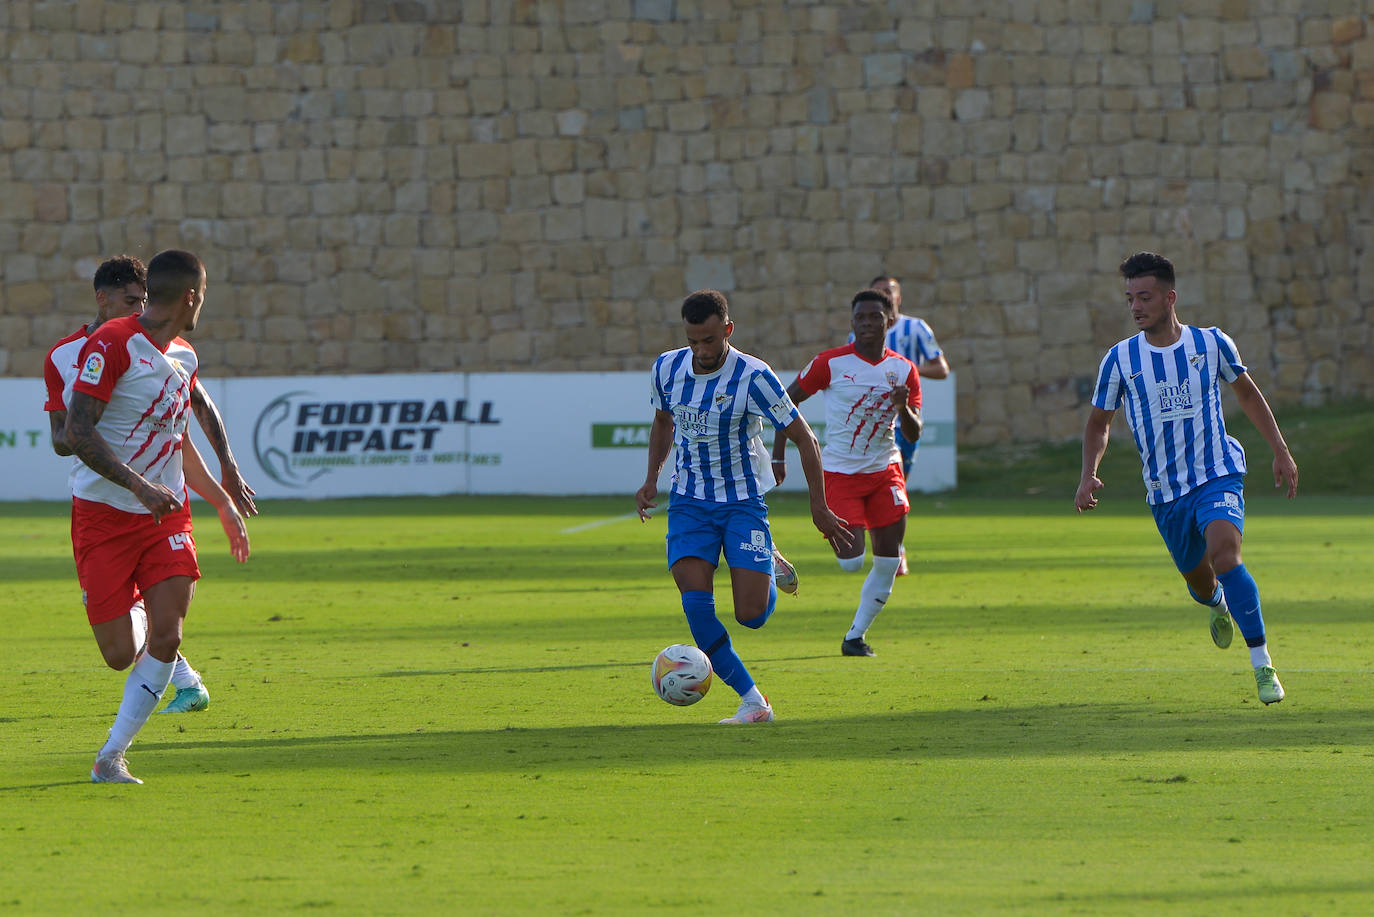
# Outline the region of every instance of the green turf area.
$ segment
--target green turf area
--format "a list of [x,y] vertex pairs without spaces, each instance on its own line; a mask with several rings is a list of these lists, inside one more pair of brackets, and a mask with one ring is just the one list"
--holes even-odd
[[774,499],[774,531],[801,575],[801,588],[759,633],[731,625],[736,646],[778,711],[772,726],[716,727],[736,701],[723,683],[695,708],[671,708],[652,694],[647,667],[658,648],[690,638],[662,558],[663,520],[625,520],[632,498],[380,500],[269,504],[251,524],[254,558],[236,567],[210,513],[198,507],[203,578],[183,647],[213,692],[208,712],[152,718],[129,755],[145,787],[91,786],[86,775],[118,703],[124,677],[103,668],[77,603],[63,504],[0,504],[0,563],[6,591],[8,675],[0,683],[1,913],[682,914],[1367,914],[1374,911],[1374,702],[1374,631],[1369,624],[1374,497],[1262,501],[1248,518],[1245,558],[1261,586],[1276,664],[1290,696],[1280,706],[1260,706],[1241,639],[1224,653],[1209,643],[1206,612],[1188,601],[1136,490],[1122,480],[1121,495],[1090,516],[1073,514],[1070,491],[1053,500],[915,499],[913,568],[868,636],[879,656],[852,660],[837,653],[861,579],[838,571],[796,496]]

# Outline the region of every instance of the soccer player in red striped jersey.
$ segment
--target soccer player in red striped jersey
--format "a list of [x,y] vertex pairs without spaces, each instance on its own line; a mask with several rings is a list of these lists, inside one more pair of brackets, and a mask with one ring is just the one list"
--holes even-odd
[[244,522],[227,493],[209,473],[186,434],[197,367],[194,349],[178,336],[194,329],[204,304],[206,285],[205,267],[193,253],[172,250],[159,253],[148,266],[148,301],[143,313],[105,322],[91,335],[78,357],[79,371],[71,390],[64,439],[83,464],[73,471],[73,549],[91,622],[123,617],[138,594],[143,595],[148,619],[146,649],[133,664],[110,736],[97,754],[90,778],[95,782],[142,783],[129,773],[124,755],[170,683],[181,639],[183,621],[199,574],[186,491],[187,484],[217,507],[234,559],[245,562],[250,550]]
[[[909,505],[894,428],[899,426],[912,443],[919,439],[921,430],[919,373],[912,362],[886,346],[886,331],[896,319],[895,304],[886,293],[871,288],[858,292],[851,301],[852,343],[817,354],[787,390],[795,404],[822,390],[826,393],[826,441],[822,453],[827,503],[835,514],[847,520],[855,539],[850,545],[834,545],[841,568],[854,573],[863,567],[865,529],[873,545],[873,565],[862,587],[853,622],[840,647],[844,656],[874,656],[864,636],[890,596],[901,561],[900,552]],[[781,480],[785,475],[785,440],[776,437],[773,452],[774,474]]]

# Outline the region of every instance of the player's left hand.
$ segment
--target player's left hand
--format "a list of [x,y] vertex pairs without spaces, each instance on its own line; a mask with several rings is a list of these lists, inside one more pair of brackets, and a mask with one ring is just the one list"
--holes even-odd
[[222,526],[229,540],[231,554],[238,563],[243,563],[248,559],[250,552],[250,543],[243,518],[231,502],[218,509],[218,513]]
[[907,404],[910,395],[909,388],[906,384],[894,385],[891,391],[891,396],[893,404],[899,407]]
[[848,556],[856,542],[854,533],[849,527],[847,521],[835,514],[826,507],[818,509],[813,507],[812,515],[814,524],[835,550],[838,556]]
[[1276,455],[1273,464],[1274,481],[1277,488],[1287,484],[1287,498],[1291,499],[1296,496],[1298,484],[1298,471],[1295,461],[1290,453],[1284,451],[1284,455]]
[[248,485],[237,468],[233,467],[225,470],[221,481],[221,485],[232,501],[234,505],[243,516],[250,517],[257,515],[257,511],[254,500],[255,490]]

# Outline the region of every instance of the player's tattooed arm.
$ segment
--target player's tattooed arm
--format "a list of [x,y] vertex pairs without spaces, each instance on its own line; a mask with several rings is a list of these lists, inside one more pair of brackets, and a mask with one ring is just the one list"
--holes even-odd
[[65,430],[67,414],[65,410],[49,411],[51,444],[55,453],[60,456],[69,456],[74,453],[66,440]]
[[166,487],[149,482],[126,464],[121,462],[96,428],[106,406],[105,402],[81,392],[73,392],[67,415],[65,439],[75,455],[92,470],[109,480],[131,491],[140,502],[151,511],[156,520],[180,508],[180,500]]
[[198,378],[191,392],[190,404],[200,426],[217,457],[221,471],[221,485],[239,511],[245,516],[254,516],[257,512],[254,500],[255,492],[243,478],[228,442],[227,433],[221,414]]

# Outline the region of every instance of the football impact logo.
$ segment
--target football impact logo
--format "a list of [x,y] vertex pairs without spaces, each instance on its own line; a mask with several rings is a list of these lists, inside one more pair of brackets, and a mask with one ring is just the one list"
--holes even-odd
[[261,412],[254,428],[254,449],[260,465],[276,483],[299,489],[335,469],[380,466],[444,464],[499,464],[499,454],[475,456],[465,451],[440,452],[446,441],[451,444],[458,430],[471,425],[500,424],[491,401],[478,402],[478,417],[468,417],[470,401],[410,398],[381,400],[325,401],[309,391],[291,391],[274,398]]

